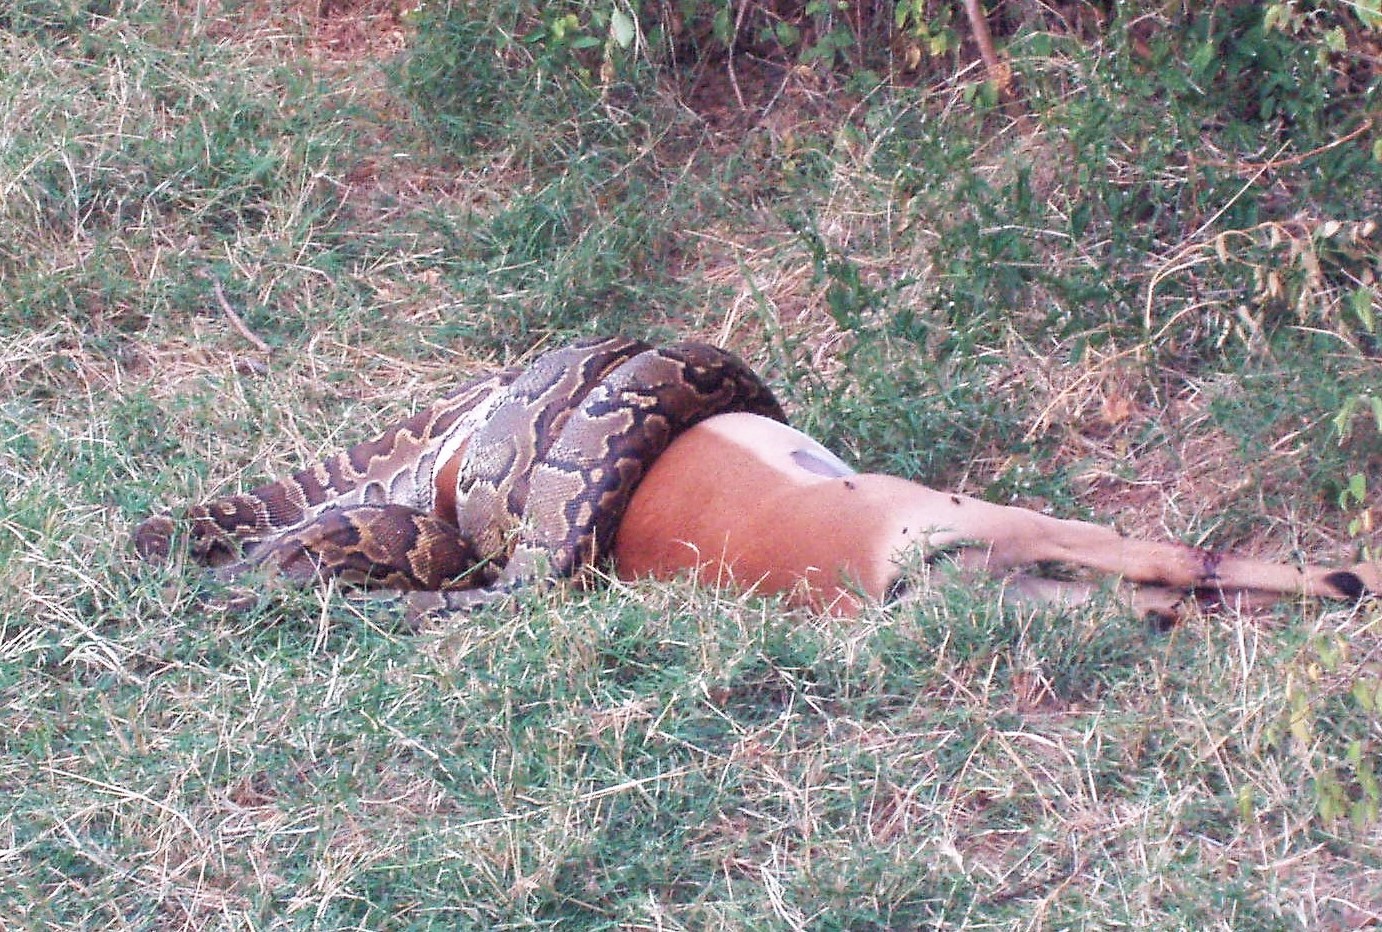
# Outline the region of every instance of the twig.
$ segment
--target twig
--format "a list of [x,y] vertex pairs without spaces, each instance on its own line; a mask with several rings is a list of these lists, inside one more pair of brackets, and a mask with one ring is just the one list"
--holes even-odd
[[[1203,249],[1206,244],[1196,242],[1203,233],[1223,216],[1257,181],[1266,171],[1266,167],[1259,167],[1251,179],[1245,182],[1234,196],[1209,218],[1202,223],[1186,240],[1191,244],[1184,247],[1162,265],[1149,281],[1144,309],[1144,330],[1150,332],[1153,320],[1153,307],[1155,290],[1160,282],[1174,272],[1189,268],[1205,260],[1201,258],[1193,258],[1187,264],[1184,260]],[[1159,339],[1160,335],[1166,331],[1165,326],[1155,339]],[[1284,150],[1284,144],[1277,154]]]
[[749,4],[749,0],[741,0],[729,46],[726,64],[732,88],[741,111],[746,111],[747,107],[740,88],[734,63],[735,48],[741,27]]
[[1241,172],[1251,172],[1259,174],[1301,164],[1322,153],[1354,140],[1371,130],[1375,121],[1369,116],[1356,129],[1344,136],[1304,153],[1284,159],[1273,158],[1263,162],[1251,162],[1227,161],[1193,158],[1196,165],[1224,168]]
[[981,0],[965,0],[963,5],[990,82],[995,86],[998,103],[1002,111],[1012,118],[1017,129],[1025,135],[1030,132],[1030,123],[1026,112],[1019,100],[1011,66],[999,56],[994,45]]
[[236,331],[260,351],[267,355],[271,354],[271,347],[249,328],[227,299],[220,281],[213,277],[212,282],[214,294],[223,312],[229,320]]
[[988,73],[989,80],[994,83],[1001,97],[1007,98],[1010,89],[1011,71],[1000,59],[996,51],[988,24],[980,0],[964,0],[964,8],[970,23],[971,29]]
[[988,80],[997,85],[999,91],[1006,90],[1009,74],[998,57],[998,51],[994,46],[994,37],[988,28],[988,19],[984,19],[984,7],[979,0],[965,0],[965,14],[969,19],[969,27],[974,34],[974,40],[978,45],[978,53],[984,60],[984,68],[988,68]]

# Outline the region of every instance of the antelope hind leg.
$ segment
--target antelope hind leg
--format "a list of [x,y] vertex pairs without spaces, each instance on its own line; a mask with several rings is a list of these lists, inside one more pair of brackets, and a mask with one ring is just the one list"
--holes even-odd
[[1046,561],[1062,562],[1121,577],[1132,582],[1185,591],[1212,590],[1355,600],[1382,592],[1382,565],[1366,562],[1339,571],[1319,566],[1275,563],[1201,549],[1182,544],[1130,539],[1108,528],[1086,522],[1058,519],[1023,509],[992,504],[952,494],[946,515],[933,515],[934,527],[946,530],[932,533],[927,542],[933,549],[980,541],[984,564],[990,572],[1003,572],[1018,566]]

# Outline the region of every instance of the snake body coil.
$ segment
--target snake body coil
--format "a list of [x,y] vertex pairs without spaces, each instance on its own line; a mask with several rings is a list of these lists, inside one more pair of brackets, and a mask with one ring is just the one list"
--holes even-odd
[[[232,577],[253,566],[268,566],[299,580],[330,576],[352,583],[410,591],[413,611],[469,609],[521,588],[577,575],[607,553],[626,507],[648,467],[678,435],[706,418],[735,410],[785,420],[781,408],[761,380],[732,354],[698,342],[655,348],[636,340],[614,337],[584,341],[543,354],[525,369],[500,372],[471,382],[385,433],[278,481],[186,509],[182,514],[195,558]],[[136,528],[135,547],[146,560],[166,558],[178,521],[170,515],[154,515]]]

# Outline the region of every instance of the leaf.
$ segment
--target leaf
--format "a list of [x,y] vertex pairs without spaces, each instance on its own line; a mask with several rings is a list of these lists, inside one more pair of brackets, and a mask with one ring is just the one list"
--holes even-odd
[[734,37],[734,31],[728,5],[724,5],[717,10],[712,19],[712,32],[716,39],[725,46],[730,46]]
[[1362,287],[1353,292],[1350,301],[1353,311],[1368,333],[1376,333],[1376,323],[1373,313],[1373,297],[1372,288]]
[[1382,709],[1382,681],[1369,678],[1361,678],[1352,683],[1351,694],[1355,702],[1366,712],[1376,712]]
[[1192,75],[1198,79],[1203,79],[1211,73],[1210,68],[1216,61],[1218,49],[1216,44],[1212,42],[1204,42],[1192,55],[1189,64]]
[[1283,4],[1277,3],[1269,6],[1265,11],[1263,15],[1262,26],[1265,31],[1269,31],[1273,29],[1279,29],[1287,18],[1287,10]]
[[1304,761],[1309,759],[1309,751],[1314,735],[1314,719],[1309,700],[1305,693],[1294,685],[1291,678],[1288,674],[1287,692],[1286,696],[1288,707],[1288,729],[1297,743],[1297,749]]
[[894,15],[895,28],[900,31],[905,29],[909,18],[913,13],[913,3],[909,0],[899,0],[895,8]]
[[[1358,396],[1351,396],[1345,400],[1333,419],[1333,425],[1341,443],[1350,435],[1352,427],[1352,419],[1359,400]],[[1344,493],[1340,493],[1342,498]]]
[[616,9],[611,16],[610,33],[615,42],[622,48],[628,48],[635,38],[636,32],[634,21],[624,11]]
[[1241,820],[1246,823],[1252,822],[1254,814],[1254,800],[1251,786],[1244,785],[1239,788],[1236,795],[1238,813]]
[[1327,824],[1332,824],[1340,818],[1349,814],[1349,801],[1345,789],[1332,774],[1323,773],[1315,778],[1317,809],[1323,821]]
[[1358,18],[1366,27],[1376,30],[1382,30],[1382,0],[1357,0],[1350,4]]
[[1070,221],[1071,231],[1074,238],[1079,239],[1088,230],[1092,217],[1092,208],[1089,201],[1082,201],[1073,208]]

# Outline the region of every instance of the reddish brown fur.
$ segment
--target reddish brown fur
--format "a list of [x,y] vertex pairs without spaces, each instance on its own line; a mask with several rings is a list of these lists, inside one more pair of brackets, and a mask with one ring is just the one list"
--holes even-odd
[[[636,493],[616,538],[614,554],[618,574],[626,578],[694,572],[703,582],[733,581],[767,592],[789,592],[793,601],[852,615],[864,599],[883,599],[908,559],[951,550],[962,567],[999,574],[1036,562],[1058,561],[1147,584],[1133,600],[1142,609],[1165,612],[1188,592],[1202,590],[1356,599],[1361,588],[1377,593],[1382,567],[1363,563],[1344,571],[1269,563],[1175,544],[1131,540],[1099,525],[1052,518],[1032,511],[996,505],[885,475],[829,475],[801,464],[831,455],[809,438],[784,425],[751,415],[731,414],[712,419],[686,433],[659,458]],[[1087,587],[1019,576],[1013,591],[1040,599],[1079,600],[1090,595]]]

